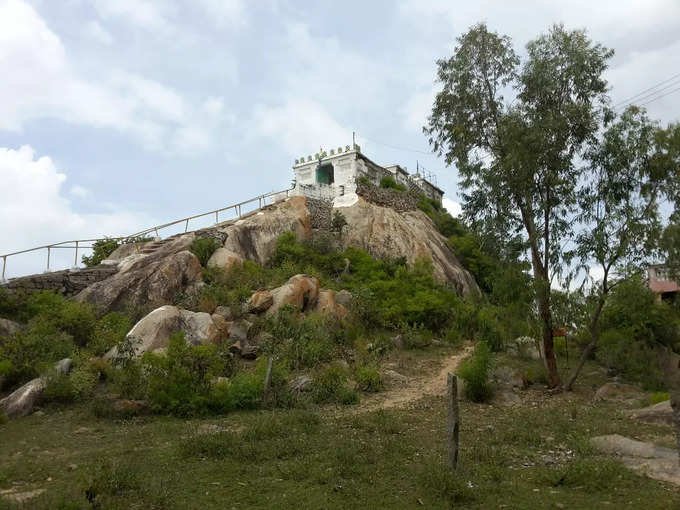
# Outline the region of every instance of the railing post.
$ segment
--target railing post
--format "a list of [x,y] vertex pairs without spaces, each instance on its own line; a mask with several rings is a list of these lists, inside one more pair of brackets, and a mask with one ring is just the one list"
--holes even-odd
[[185,234],[188,230],[189,219],[186,220],[185,229]]
[[156,238],[160,237],[159,236],[158,230],[157,228],[153,229],[155,230]]
[[3,256],[3,264],[2,275],[2,279],[0,280],[4,281],[5,280],[6,264],[7,256]]
[[242,216],[241,209],[241,205],[239,205],[238,208],[238,213],[240,219]]
[[75,243],[75,252],[74,263],[74,267],[77,268],[78,264],[78,247],[79,243],[77,240]]
[[51,271],[50,270],[50,262],[51,248],[49,245],[47,248],[47,272]]

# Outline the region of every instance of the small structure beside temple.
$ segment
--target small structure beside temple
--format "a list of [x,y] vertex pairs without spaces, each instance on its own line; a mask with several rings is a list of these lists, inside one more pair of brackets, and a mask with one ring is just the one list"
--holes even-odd
[[327,151],[323,150],[316,154],[296,159],[293,168],[295,175],[295,187],[292,194],[306,196],[310,198],[332,200],[334,207],[345,207],[353,205],[358,199],[356,192],[358,179],[364,177],[378,187],[383,177],[391,177],[398,183],[411,190],[417,191],[441,203],[444,192],[429,180],[419,174],[409,174],[404,166],[394,165],[384,167],[374,162],[362,153],[359,145],[355,144]]
[[662,264],[648,266],[647,272],[648,274],[648,285],[651,290],[656,293],[657,299],[658,301],[667,300],[671,301],[676,299],[678,294],[680,291],[680,287],[675,279],[672,278],[669,268]]

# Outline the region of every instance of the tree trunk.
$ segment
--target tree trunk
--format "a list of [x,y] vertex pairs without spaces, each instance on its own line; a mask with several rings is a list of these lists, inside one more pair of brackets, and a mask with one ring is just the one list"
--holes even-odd
[[574,369],[569,377],[567,382],[563,388],[567,391],[571,391],[574,383],[587,360],[595,349],[599,340],[599,332],[591,333],[593,340],[586,346],[577,365]]
[[[537,296],[539,313],[542,323],[543,358],[548,377],[549,385],[550,388],[556,388],[560,387],[561,383],[560,377],[557,369],[557,365],[554,350],[552,324],[552,320],[549,302],[549,289],[540,288]],[[537,285],[549,286],[549,282],[543,276]]]

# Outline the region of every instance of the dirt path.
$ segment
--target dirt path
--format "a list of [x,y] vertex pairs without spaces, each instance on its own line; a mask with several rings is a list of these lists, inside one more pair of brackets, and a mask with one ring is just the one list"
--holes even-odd
[[359,413],[385,409],[405,407],[410,404],[417,401],[426,395],[444,395],[447,390],[447,374],[456,370],[462,360],[472,353],[474,346],[468,345],[460,352],[443,359],[441,367],[437,370],[419,377],[410,377],[404,386],[391,388],[385,391],[369,396],[363,397],[361,404],[353,410]]

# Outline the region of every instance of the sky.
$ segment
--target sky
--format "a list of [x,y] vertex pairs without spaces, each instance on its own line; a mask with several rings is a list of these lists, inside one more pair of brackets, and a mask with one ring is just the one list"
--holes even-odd
[[[617,51],[606,74],[615,104],[680,73],[680,0],[521,1],[406,0],[359,2],[257,0],[0,0],[0,254],[66,240],[126,235],[157,224],[223,207],[264,193],[289,187],[295,158],[351,143],[353,131],[364,153],[379,164],[401,164],[413,172],[417,164],[434,173],[447,198],[445,204],[452,213],[460,212],[456,170],[431,153],[422,129],[439,86],[435,81],[436,59],[450,57],[457,37],[482,20],[493,30],[509,35],[521,55],[527,42],[561,21],[570,29],[586,28],[593,39]],[[647,105],[650,115],[664,123],[680,120],[680,90]],[[44,270],[45,252],[8,258],[7,277]],[[52,267],[74,265],[62,252],[52,256]]]

